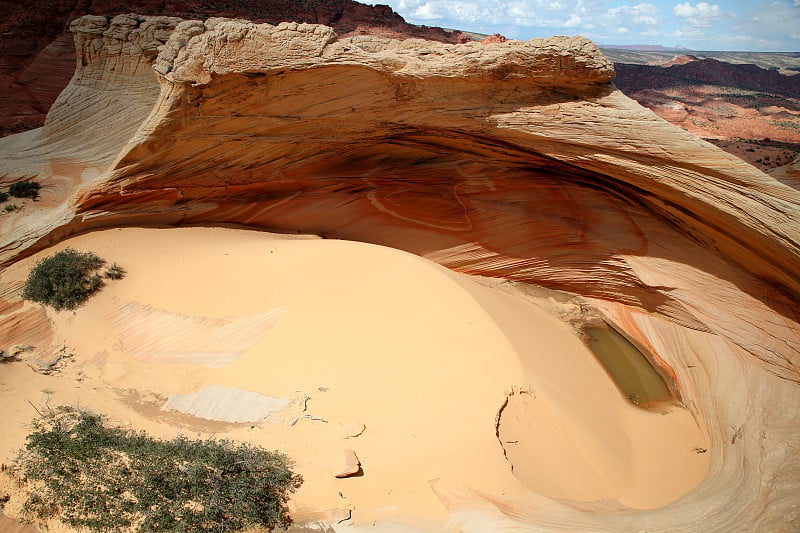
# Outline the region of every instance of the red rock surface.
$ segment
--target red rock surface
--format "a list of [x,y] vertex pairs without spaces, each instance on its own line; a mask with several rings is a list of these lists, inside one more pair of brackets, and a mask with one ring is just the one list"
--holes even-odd
[[400,39],[416,37],[445,42],[463,42],[468,39],[458,31],[446,31],[440,28],[411,25],[386,5],[369,6],[350,0],[307,0],[303,1],[281,0],[241,0],[234,2],[219,0],[206,0],[199,2],[179,0],[42,0],[32,3],[13,0],[0,0],[4,17],[0,24],[0,129],[0,136],[27,130],[41,126],[51,105],[67,84],[74,70],[75,52],[72,35],[68,32],[69,22],[83,15],[113,15],[132,12],[148,15],[165,15],[202,19],[213,16],[247,19],[275,24],[282,21],[308,22],[331,26],[340,34],[378,35]]
[[344,449],[344,460],[342,465],[335,470],[334,477],[339,478],[345,478],[353,476],[357,474],[361,471],[361,464],[355,452],[351,449]]
[[701,59],[687,55],[682,55],[663,65],[640,65],[615,63],[616,77],[615,82],[621,90],[666,120],[702,138],[710,140],[725,150],[764,170],[787,164],[800,152],[800,76],[791,76],[749,64],[733,64],[709,58]]
[[494,34],[489,36],[482,40],[482,44],[502,43],[506,41],[506,38],[500,34],[496,33]]

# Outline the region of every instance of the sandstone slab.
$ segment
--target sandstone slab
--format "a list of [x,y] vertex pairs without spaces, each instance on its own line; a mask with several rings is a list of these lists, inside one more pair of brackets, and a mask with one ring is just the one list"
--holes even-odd
[[344,457],[343,466],[335,470],[334,477],[339,478],[345,478],[357,475],[362,472],[361,468],[361,464],[355,452],[351,449],[344,449]]
[[287,398],[278,398],[264,395],[236,387],[225,387],[220,385],[212,384],[194,393],[173,395],[162,405],[162,410],[175,411],[206,419],[235,423],[260,421],[286,408],[291,401]]

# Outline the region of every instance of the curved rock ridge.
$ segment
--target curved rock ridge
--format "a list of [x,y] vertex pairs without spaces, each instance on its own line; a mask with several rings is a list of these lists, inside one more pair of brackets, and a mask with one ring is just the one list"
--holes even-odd
[[[44,218],[23,217],[29,228],[5,248],[7,259],[51,232],[38,246],[77,230],[124,223],[237,223],[258,227],[315,233],[386,244],[427,256],[460,271],[531,282],[634,305],[696,329],[723,332],[786,379],[800,380],[796,361],[787,356],[800,344],[794,302],[798,295],[799,194],[661,120],[623,96],[610,85],[612,66],[586,39],[557,37],[522,42],[452,45],[416,40],[399,41],[359,36],[339,40],[328,26],[288,23],[275,26],[225,19],[198,21],[122,15],[110,20],[87,16],[73,22],[80,59],[73,82],[60,97],[36,143],[10,155],[10,175],[24,176],[44,162],[69,161],[79,169],[93,166],[94,180],[82,173],[74,211],[62,207]],[[754,305],[775,312],[776,334],[763,340],[762,326],[747,319]],[[721,302],[731,302],[733,321],[714,312]]]
[[495,79],[523,78],[538,81],[540,85],[573,87],[577,84],[605,83],[613,79],[613,65],[603,57],[593,43],[582,37],[537,39],[525,43],[518,41],[486,45],[474,42],[455,45],[417,39],[398,40],[369,36],[360,36],[338,39],[332,28],[313,24],[282,23],[275,26],[244,21],[212,18],[205,21],[185,21],[178,25],[155,63],[155,70],[172,83],[190,82],[194,85],[208,85],[214,76],[241,73],[265,73],[289,69],[293,70],[334,66],[356,66],[401,77]]
[[797,156],[792,163],[773,169],[769,172],[770,175],[780,182],[785,184],[790,187],[800,190],[800,156]]
[[463,531],[524,530],[532,523],[587,530],[668,530],[792,529],[799,519],[795,499],[800,461],[799,413],[800,387],[800,192],[656,117],[614,89],[612,65],[586,39],[559,37],[522,42],[452,45],[415,40],[398,41],[366,36],[338,38],[329,27],[305,24],[266,25],[227,19],[192,21],[125,15],[110,22],[85,17],[74,23],[80,59],[74,79],[51,111],[44,129],[0,140],[0,175],[5,183],[33,175],[44,184],[42,200],[0,218],[3,240],[0,259],[9,263],[76,232],[123,225],[233,224],[376,243],[412,252],[459,271],[559,289],[580,295],[674,379],[681,398],[710,437],[711,467],[703,484],[661,510],[635,512],[616,500],[576,505],[533,495],[512,513],[503,498],[433,487]]
[[415,37],[446,42],[464,42],[470,38],[460,31],[409,24],[387,5],[367,5],[351,0],[272,0],[265,2],[258,0],[205,0],[201,3],[178,0],[37,0],[35,4],[19,2],[4,2],[4,16],[0,23],[0,69],[6,82],[0,88],[0,136],[40,127],[49,108],[68,83],[74,70],[75,49],[68,23],[84,14],[112,18],[121,13],[133,12],[153,16],[167,14],[188,19],[215,17],[243,18],[275,24],[284,21],[324,24],[333,27],[339,35],[374,34],[399,38]]
[[[24,133],[32,142],[25,143],[24,149],[17,149],[13,138],[3,143],[10,148],[3,150],[4,173],[19,176],[42,173],[42,169],[29,166],[37,161],[60,159],[87,167],[105,168],[120,150],[120,139],[132,136],[152,109],[160,94],[159,84],[153,75],[152,64],[159,51],[181,19],[170,17],[146,17],[128,14],[117,16],[110,20],[101,16],[85,16],[72,22],[70,26],[75,35],[77,54],[75,72],[67,89],[60,94],[54,105],[56,111],[49,114],[42,129]],[[98,125],[107,132],[113,131],[113,135],[98,135]]]

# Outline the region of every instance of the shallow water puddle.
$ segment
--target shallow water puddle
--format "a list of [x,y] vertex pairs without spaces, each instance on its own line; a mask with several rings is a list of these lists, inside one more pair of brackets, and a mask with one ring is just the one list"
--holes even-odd
[[631,403],[639,407],[647,408],[653,404],[671,401],[675,399],[669,388],[662,377],[656,370],[644,354],[624,337],[611,328],[601,327],[590,327],[583,330],[588,347],[596,356],[615,383]]

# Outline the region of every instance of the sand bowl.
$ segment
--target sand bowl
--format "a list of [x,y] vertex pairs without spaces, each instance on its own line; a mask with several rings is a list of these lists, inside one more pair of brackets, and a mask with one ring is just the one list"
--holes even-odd
[[[172,417],[146,416],[124,399],[132,392],[158,406],[169,396],[238,387],[250,393],[287,399],[286,408],[259,422],[225,425],[220,435],[286,451],[306,480],[293,502],[297,522],[322,518],[321,510],[349,506],[357,523],[396,517],[416,526],[440,529],[449,515],[428,483],[433,479],[489,494],[522,497],[531,489],[550,497],[588,502],[609,501],[645,508],[667,504],[698,484],[707,471],[707,457],[692,450],[706,443],[691,414],[678,406],[662,416],[632,407],[574,331],[525,299],[494,290],[411,254],[363,243],[290,238],[251,231],[214,228],[177,229],[113,229],[75,237],[6,269],[3,279],[21,278],[38,258],[67,246],[93,252],[126,268],[126,278],[110,284],[75,312],[49,313],[57,345],[66,344],[77,356],[63,372],[29,381],[31,370],[18,368],[10,375],[14,391],[3,395],[12,417],[0,453],[6,462],[24,439],[23,424],[34,415],[24,401],[47,386],[50,404],[89,404],[116,421],[168,438],[185,428],[204,428],[201,418],[186,426]],[[365,475],[344,480],[332,477],[344,448],[356,451]],[[340,426],[355,419],[367,430],[345,442]],[[231,348],[211,365],[196,353],[205,346],[215,353]],[[199,324],[207,341],[176,333]],[[121,308],[137,320],[120,321]],[[214,399],[205,394],[204,407],[213,408]],[[220,425],[208,425],[206,432],[220,431]]]

